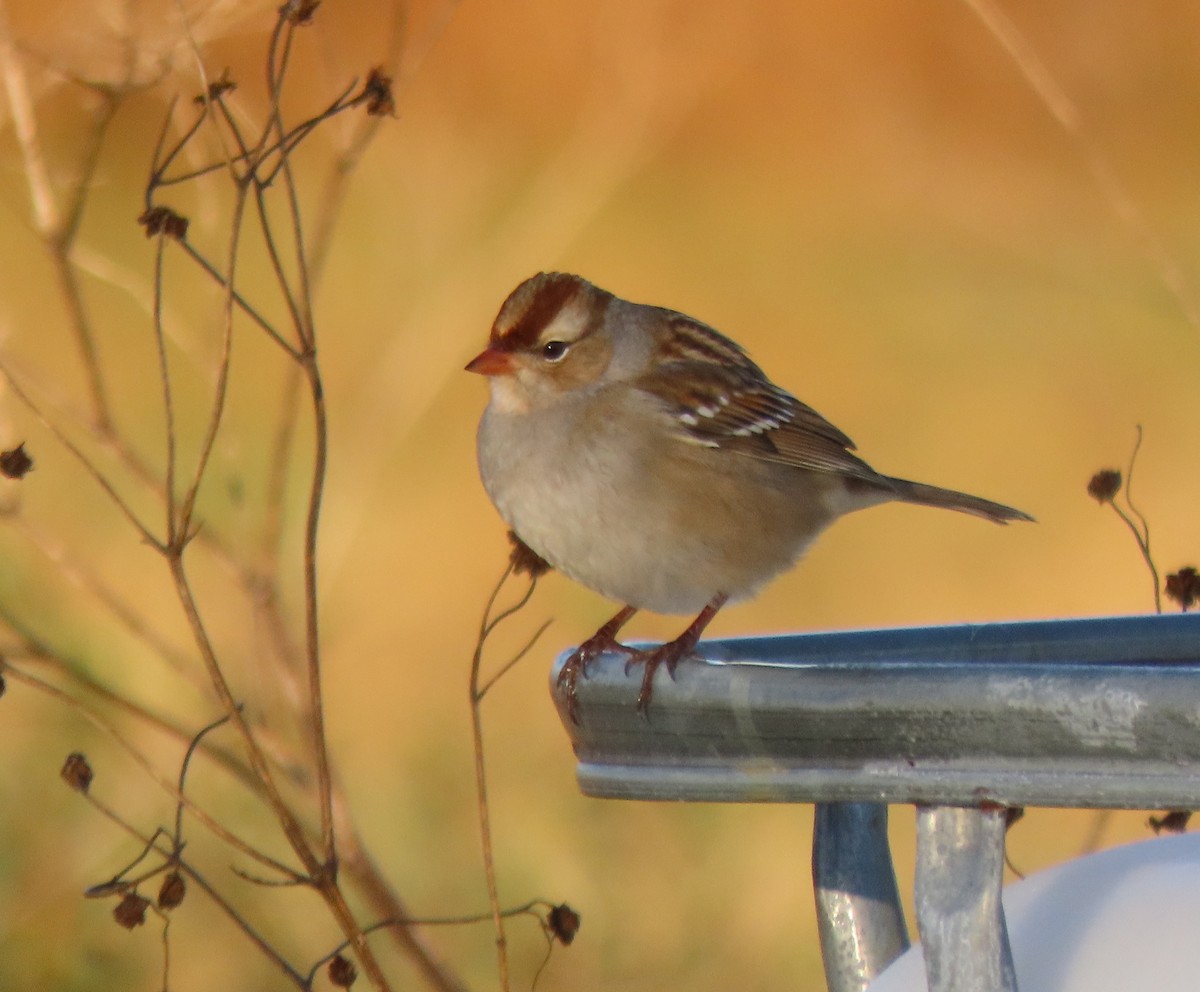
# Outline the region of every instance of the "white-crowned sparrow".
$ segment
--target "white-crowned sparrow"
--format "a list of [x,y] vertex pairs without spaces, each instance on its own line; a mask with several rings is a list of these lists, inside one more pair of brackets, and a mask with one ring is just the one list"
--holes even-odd
[[[489,378],[490,398],[478,431],[478,457],[483,483],[493,503],[521,541],[565,575],[626,606],[576,651],[559,676],[573,712],[575,682],[591,660],[606,650],[620,650],[646,666],[637,706],[648,707],[654,670],[664,662],[670,670],[694,649],[706,625],[727,601],[745,599],[794,563],[823,528],[848,512],[895,500],[963,511],[1000,523],[1033,519],[1019,510],[970,495],[881,475],[854,454],[851,440],[822,416],[770,381],[740,346],[708,326],[676,311],[626,301],[573,274],[541,273],[520,284],[504,302],[493,325],[487,348],[465,367]],[[657,648],[636,652],[615,641],[619,630],[639,608],[661,613],[699,613],[680,637]]]

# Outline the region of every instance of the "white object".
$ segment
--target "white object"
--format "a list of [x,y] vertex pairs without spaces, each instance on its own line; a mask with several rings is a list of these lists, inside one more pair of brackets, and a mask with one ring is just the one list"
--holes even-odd
[[[1200,834],[1187,834],[1147,840],[1097,853],[1043,871],[1004,889],[1003,903],[1020,992],[1125,992],[1142,989],[1158,992],[1192,992],[1200,987]],[[904,954],[870,985],[867,992],[925,992],[924,964],[919,944]]]

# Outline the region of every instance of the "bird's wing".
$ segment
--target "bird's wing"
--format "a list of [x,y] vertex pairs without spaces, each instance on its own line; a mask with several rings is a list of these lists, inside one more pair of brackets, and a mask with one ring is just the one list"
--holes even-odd
[[758,458],[815,471],[823,471],[880,482],[884,479],[853,453],[853,441],[819,413],[770,381],[762,371],[738,346],[707,326],[690,320],[679,356],[669,355],[636,381],[634,386],[658,399],[679,437],[694,444],[734,451]]

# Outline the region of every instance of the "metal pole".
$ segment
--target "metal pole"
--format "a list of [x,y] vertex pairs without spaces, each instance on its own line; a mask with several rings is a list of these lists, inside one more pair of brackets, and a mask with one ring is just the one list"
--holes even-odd
[[821,803],[815,807],[813,846],[813,874],[819,933],[829,992],[863,992],[872,979],[910,946],[887,839],[887,805],[871,803]]
[[915,893],[917,921],[923,948],[929,992],[1018,992],[1000,898],[1004,857],[1006,818],[1004,808],[970,808],[919,806],[917,812],[917,855]]

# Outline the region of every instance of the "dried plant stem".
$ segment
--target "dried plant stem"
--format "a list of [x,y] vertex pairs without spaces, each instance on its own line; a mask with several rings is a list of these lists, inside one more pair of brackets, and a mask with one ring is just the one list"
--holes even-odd
[[[531,599],[538,577],[533,576],[525,593],[517,602],[493,617],[492,611],[501,590],[516,568],[511,560],[487,599],[481,620],[472,660],[469,687],[477,803],[486,885],[495,935],[498,975],[501,992],[509,992],[510,985],[507,943],[495,869],[487,788],[481,705],[485,694],[500,676],[496,676],[485,684],[481,684],[481,666],[486,641],[497,625],[520,610]],[[523,657],[546,626],[545,623],[525,647],[501,669],[501,676]]]
[[[284,78],[293,56],[293,33],[302,16],[292,1],[279,10],[267,57],[268,111],[266,126],[254,134],[230,113],[223,96],[228,83],[209,83],[181,2],[178,6],[205,87],[201,110],[173,143],[168,141],[169,119],[161,134],[146,192],[147,215],[158,190],[207,175],[227,174],[233,191],[226,256],[216,265],[186,239],[186,219],[163,207],[172,229],[156,230],[154,217],[143,218],[149,232],[156,233],[152,317],[165,435],[164,465],[146,463],[134,452],[114,421],[111,383],[106,381],[87,299],[71,254],[104,139],[124,93],[129,91],[138,53],[130,40],[125,83],[110,86],[77,80],[101,101],[82,148],[78,181],[54,189],[26,80],[10,36],[4,0],[0,0],[0,75],[11,107],[25,171],[34,226],[46,245],[85,377],[86,415],[68,411],[65,430],[42,412],[31,391],[1,363],[0,372],[20,399],[75,458],[147,543],[161,554],[209,687],[220,704],[220,722],[228,722],[239,747],[227,751],[97,682],[62,656],[11,624],[30,652],[54,667],[66,689],[9,666],[14,678],[77,709],[104,728],[177,803],[174,851],[155,835],[148,839],[127,827],[154,851],[177,862],[298,987],[311,987],[224,899],[179,859],[184,808],[219,839],[292,884],[306,885],[320,894],[373,988],[386,992],[388,983],[338,883],[339,837],[348,869],[371,904],[403,919],[405,909],[371,860],[351,820],[329,764],[319,654],[317,540],[329,454],[328,424],[312,309],[315,253],[323,261],[337,203],[325,201],[315,247],[305,235],[291,156],[319,125],[354,106],[393,106],[374,74],[357,96],[350,86],[321,112],[288,129],[281,109]],[[202,527],[198,509],[224,425],[234,360],[236,315],[243,314],[278,346],[292,368],[282,410],[289,421],[278,433],[268,483],[273,501],[264,524],[262,567],[254,568],[211,527]],[[195,539],[232,569],[291,673],[306,672],[303,715],[315,772],[317,817],[285,799],[271,731],[250,727],[215,647],[187,553]],[[176,243],[224,291],[220,347],[200,440],[194,452],[180,443],[183,414],[164,319],[165,253]],[[256,851],[184,797],[183,781],[193,756],[202,751],[233,773],[269,807],[300,866],[299,871]],[[311,467],[303,535],[304,638],[302,647],[292,643],[280,605],[283,496],[293,453],[296,415],[303,391],[309,394],[313,420]],[[281,331],[235,287],[250,196],[257,209],[261,237],[290,319],[287,333]],[[177,785],[158,777],[150,760],[104,716],[112,707],[188,745]],[[94,574],[75,568],[76,580],[112,610],[127,629],[162,657],[179,661],[176,652]],[[431,986],[446,992],[462,992],[462,986],[424,947],[411,927],[392,931]],[[166,175],[207,123],[225,153],[200,170]],[[157,535],[139,516],[143,503],[124,494],[126,478],[100,469],[111,454],[164,513],[165,531]],[[357,124],[355,138],[336,168],[339,192],[379,123],[372,119]],[[276,232],[268,212],[269,187],[284,197]],[[170,947],[164,926],[163,987],[170,977]],[[80,420],[90,428],[89,443],[73,441]],[[396,32],[393,55],[399,52],[402,32]]]
[[[328,461],[328,428],[323,386],[317,361],[307,273],[304,257],[300,210],[290,165],[285,155],[282,168],[288,203],[300,288],[295,293],[289,284],[269,221],[262,184],[256,186],[256,204],[266,246],[282,295],[291,311],[293,324],[300,339],[299,363],[311,396],[314,431],[313,460],[303,542],[303,579],[305,603],[305,655],[308,689],[308,717],[317,773],[322,845],[326,865],[336,871],[336,847],[332,806],[332,782],[326,742],[319,651],[319,631],[317,569],[318,530]],[[278,112],[276,92],[274,125],[282,139],[284,128]]]
[[1081,857],[1095,852],[1100,848],[1104,833],[1111,822],[1114,810],[1109,809],[1095,810],[1090,820],[1090,824],[1087,833],[1076,857]]
[[490,614],[500,590],[514,570],[511,562],[494,588],[486,603],[472,660],[469,687],[477,802],[482,852],[489,905],[494,926],[498,974],[501,992],[510,992],[506,936],[495,871],[487,788],[482,724],[481,699],[479,690],[481,666],[484,646],[488,633],[494,626],[490,621]]
[[[454,916],[413,918],[406,916],[389,917],[378,921],[365,928],[364,932],[368,934],[387,929],[405,928],[417,925],[433,927],[442,926],[457,926],[481,923],[493,919],[492,911],[482,913],[464,914]],[[523,915],[532,915],[542,923],[541,919],[534,911],[535,907],[542,906],[552,908],[554,904],[544,899],[532,899],[521,905],[502,910],[501,914],[505,919]],[[316,962],[309,976],[313,976],[321,966],[346,949],[348,945],[340,944],[332,949]]]
[[[477,692],[478,699],[481,701],[495,684],[502,678],[518,663],[523,659],[534,646],[553,621],[548,618],[531,636],[527,642],[488,679],[479,686]],[[519,605],[524,605],[532,593],[532,584],[529,592]]]
[[170,546],[176,543],[177,510],[176,505],[176,471],[177,463],[175,414],[162,314],[164,279],[163,264],[166,240],[161,234],[156,240],[152,318],[157,353],[165,423],[166,464],[164,490],[167,527],[167,542]]
[[317,567],[317,551],[319,520],[328,459],[328,429],[323,388],[314,353],[308,352],[303,367],[310,384],[315,431],[315,447],[308,508],[305,524],[303,559],[305,610],[305,635],[309,698],[308,714],[311,722],[311,736],[316,760],[322,842],[326,867],[332,873],[336,873],[336,852],[332,802],[332,784],[325,728],[320,658]]
[[[309,242],[309,271],[314,294],[320,282],[333,240],[334,225],[341,213],[341,208],[349,188],[349,182],[365,152],[375,137],[385,117],[381,115],[371,115],[355,123],[351,136],[331,165],[322,184],[312,236]],[[388,39],[382,63],[389,75],[393,76],[403,51],[407,25],[407,4],[394,4],[392,8],[392,15]],[[432,37],[438,37],[445,26],[444,22]],[[458,0],[452,0],[446,6],[453,8]]]
[[335,870],[319,859],[307,842],[302,826],[283,798],[264,755],[230,690],[215,654],[193,597],[180,554],[170,557],[172,577],[205,665],[223,707],[245,743],[250,765],[289,843],[304,867],[309,882],[323,898],[346,937],[354,948],[372,985],[381,991],[391,988],[337,884]]
[[[1158,570],[1150,551],[1150,529],[1148,521],[1135,504],[1132,497],[1132,486],[1135,465],[1143,440],[1143,428],[1139,423],[1136,427],[1136,439],[1130,458],[1125,480],[1124,493],[1126,503],[1133,516],[1137,517],[1140,527],[1133,528],[1140,549],[1152,580],[1155,610],[1160,615],[1162,611],[1161,596],[1161,585]],[[1126,517],[1126,521],[1132,528],[1132,523]]]
[[[295,885],[307,881],[296,872],[228,833],[193,802],[172,788],[172,783],[159,777],[142,753],[90,705],[8,661],[0,660],[0,672],[77,710],[112,739],[138,763],[170,797],[183,804],[206,827],[235,848]],[[400,922],[412,916],[384,879],[347,812],[339,790],[335,790],[335,809],[339,810],[341,862],[343,873],[352,878],[378,917]],[[60,658],[49,654],[49,649],[24,632],[31,661],[46,664],[95,699],[186,745],[195,737],[176,724],[96,682]],[[414,926],[397,923],[388,929],[389,935],[408,956],[431,989],[441,992],[466,992],[466,988],[420,939]],[[210,746],[206,740],[199,749],[248,788],[256,791],[260,786],[251,769],[239,757],[222,748]],[[12,626],[15,618],[4,616],[5,622]]]
[[[1143,431],[1141,425],[1137,425],[1137,434],[1124,481],[1123,493],[1130,512],[1124,510],[1112,499],[1108,501],[1113,510],[1128,528],[1133,536],[1151,577],[1155,612],[1161,615],[1162,609],[1159,572],[1151,554],[1150,541],[1150,530],[1148,522],[1132,501],[1132,483],[1136,461],[1143,439]],[[1137,517],[1137,522],[1132,518],[1131,514]]]
[[[292,847],[355,951],[371,984],[380,991],[389,985],[337,883],[337,863],[332,810],[332,777],[329,768],[321,691],[316,566],[317,534],[327,461],[327,431],[323,389],[316,360],[311,314],[308,307],[299,209],[288,161],[288,142],[279,107],[283,76],[289,56],[293,25],[282,13],[272,34],[267,61],[271,120],[254,146],[243,141],[230,116],[224,117],[242,153],[238,160],[247,167],[240,176],[235,160],[227,154],[225,163],[236,188],[227,263],[224,270],[225,293],[223,347],[215,396],[192,483],[182,503],[179,532],[172,544],[171,566],[176,587],[208,670],[226,711],[246,742],[249,761]],[[301,825],[280,794],[263,753],[233,699],[208,639],[183,568],[182,559],[196,498],[221,423],[229,374],[234,310],[234,280],[247,194],[254,189],[264,241],[276,270],[281,293],[290,310],[300,344],[297,357],[308,383],[313,402],[315,443],[314,462],[304,542],[305,632],[309,696],[307,709],[317,773],[320,817],[321,857],[310,847]],[[298,292],[293,292],[284,274],[262,197],[266,183],[259,176],[273,134],[278,141],[301,280]],[[156,165],[153,186],[174,153]]]
[[311,989],[311,982],[276,951],[272,944],[251,925],[208,881],[175,851],[161,847],[156,838],[146,835],[131,825],[114,810],[89,791],[82,794],[96,810],[133,837],[141,841],[147,848],[174,862],[199,888],[205,892],[252,942],[265,957],[274,964],[293,985],[307,992]]
[[15,680],[37,690],[78,711],[91,723],[108,736],[140,766],[145,774],[161,789],[177,802],[179,809],[187,808],[203,826],[231,847],[275,872],[296,882],[303,880],[291,868],[266,855],[225,828],[202,808],[187,798],[176,784],[161,777],[142,752],[110,722],[106,720],[91,707],[69,693],[8,662],[3,662],[2,670]]
[[0,362],[0,374],[7,382],[16,397],[78,462],[138,532],[145,543],[161,550],[164,544],[140,519],[136,513],[96,464],[43,411],[4,362]]

